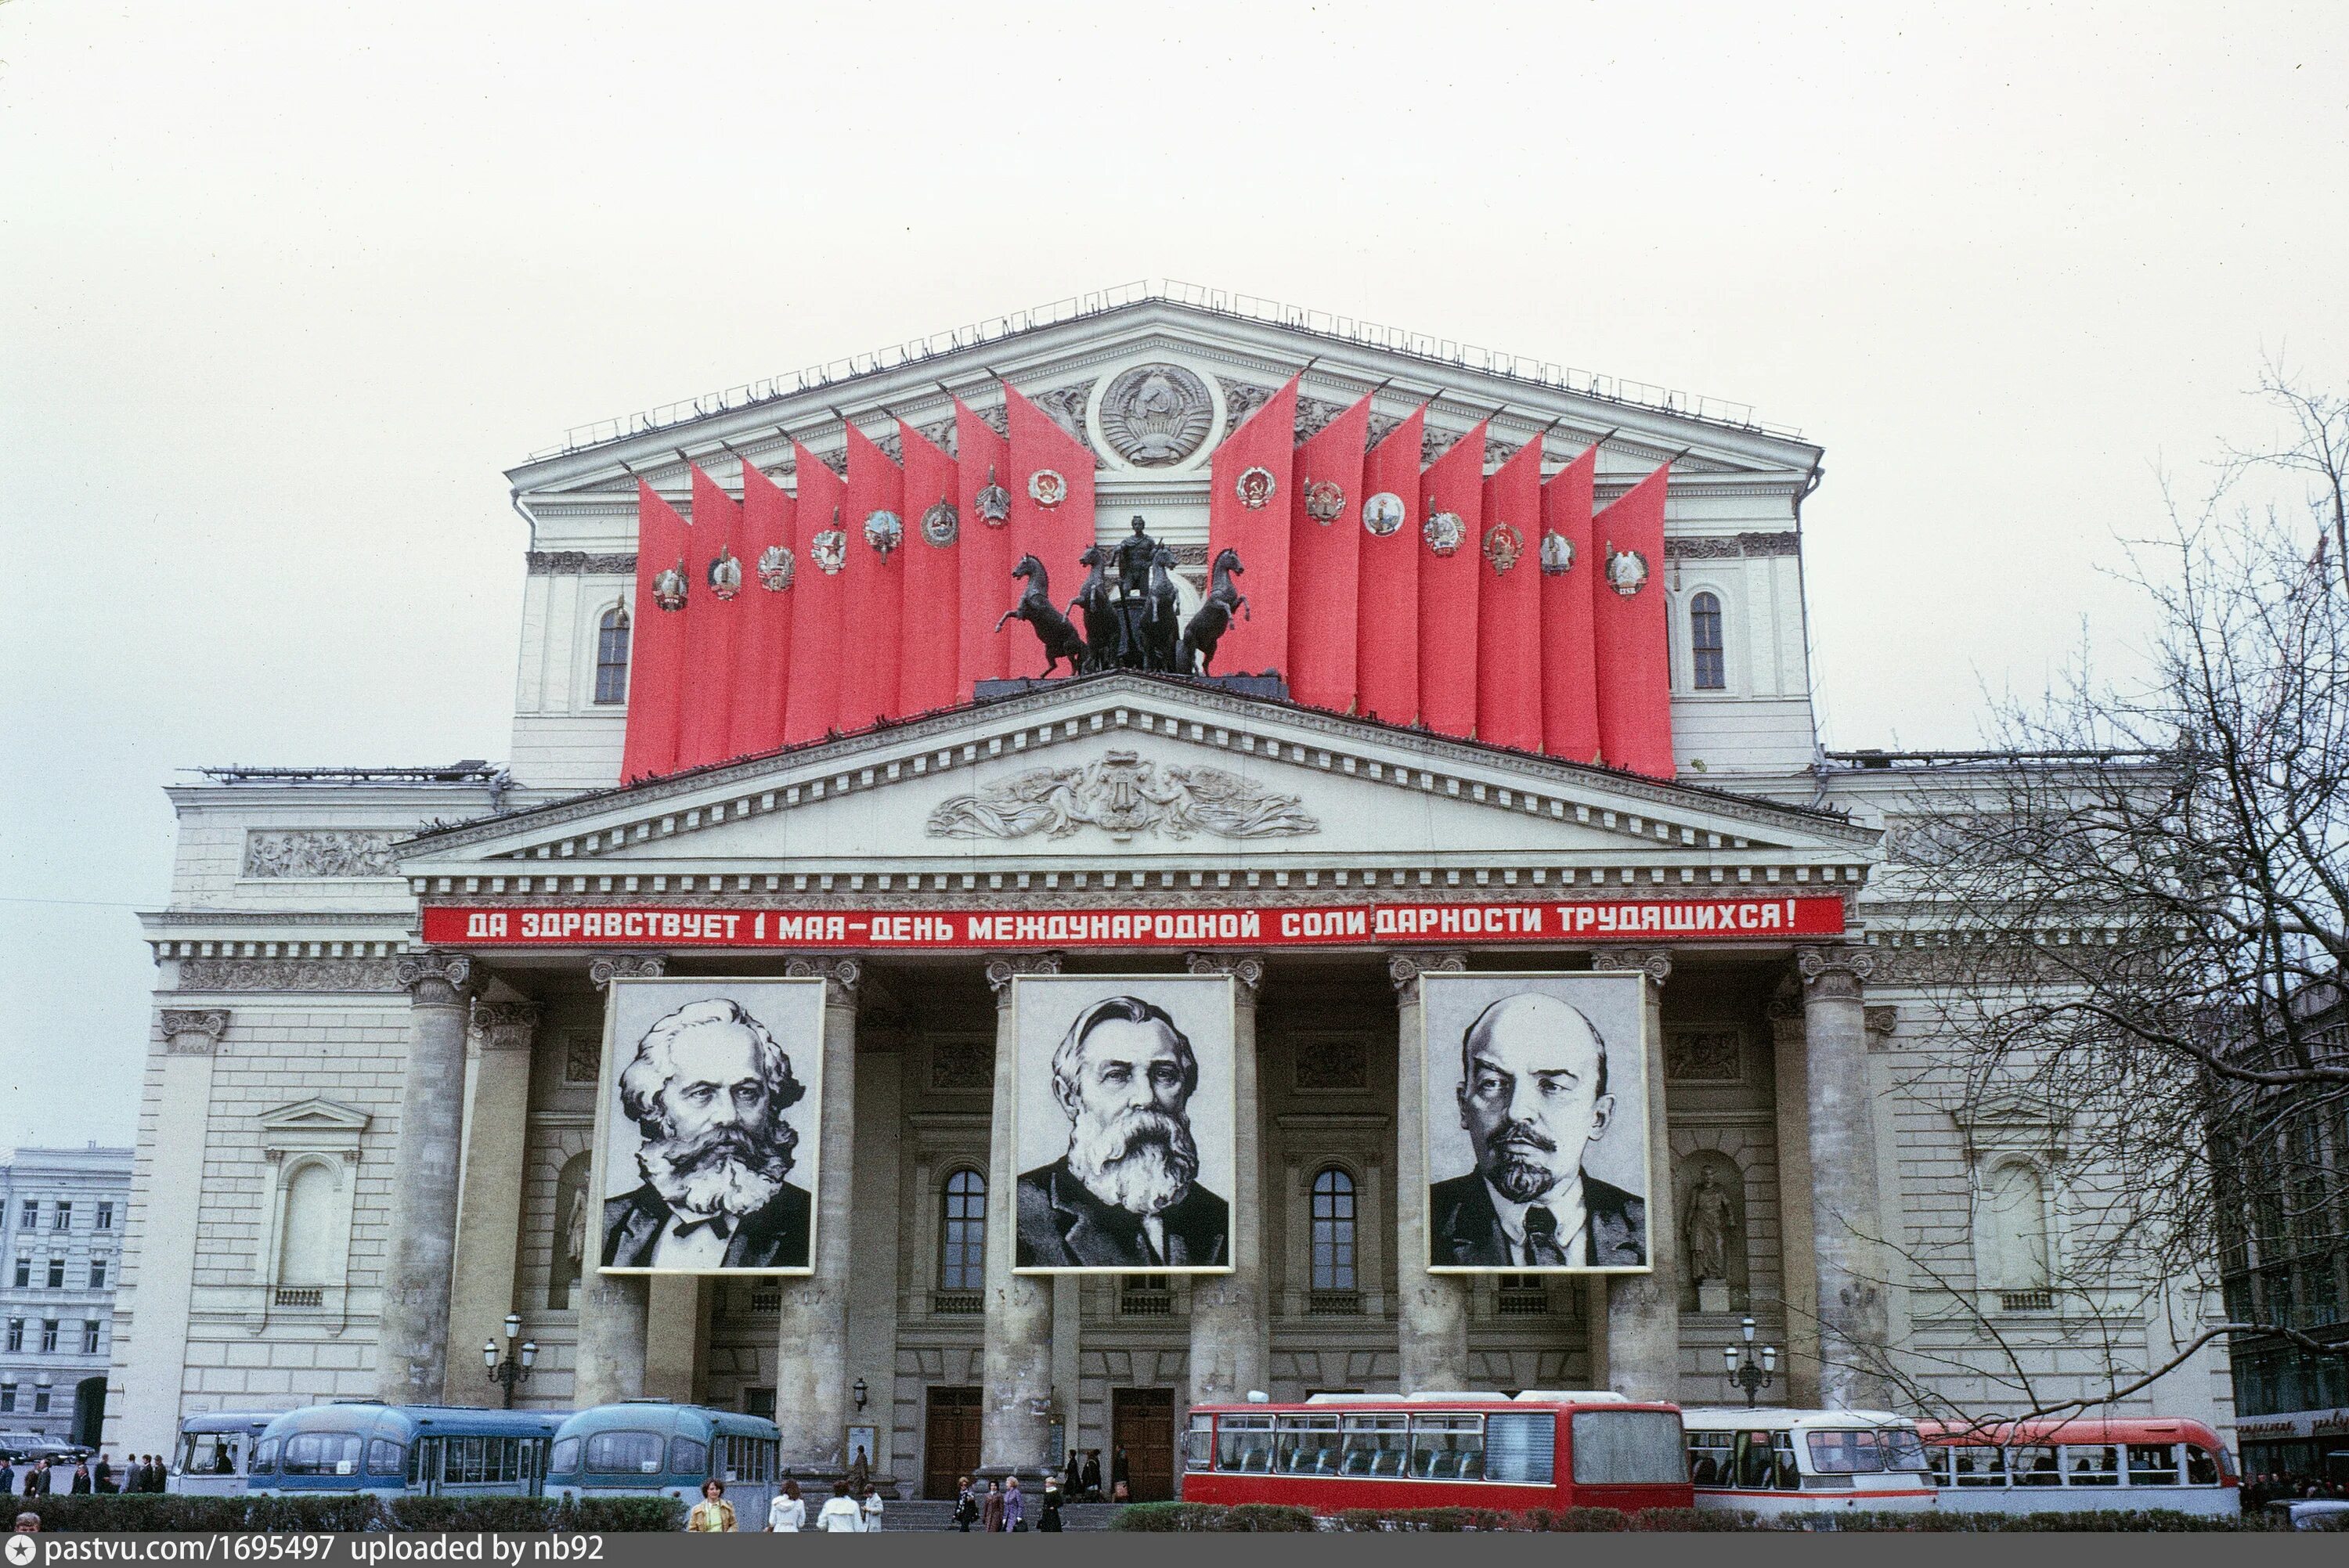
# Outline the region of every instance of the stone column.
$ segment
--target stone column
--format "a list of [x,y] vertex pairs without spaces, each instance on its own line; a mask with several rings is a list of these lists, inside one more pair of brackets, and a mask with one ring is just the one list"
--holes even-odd
[[784,965],[789,977],[822,977],[825,985],[820,1139],[822,1157],[816,1198],[812,1275],[781,1281],[777,1375],[777,1422],[781,1430],[781,1460],[798,1478],[835,1478],[845,1472],[845,1430],[849,1408],[849,1318],[855,1129],[856,989],[863,971],[857,960],[839,958],[792,958]]
[[1810,1147],[1807,1129],[1808,1098],[1803,1004],[1791,977],[1767,1007],[1773,1039],[1775,1111],[1779,1191],[1782,1294],[1785,1315],[1783,1368],[1786,1404],[1796,1408],[1819,1406],[1819,1339],[1814,1250]]
[[[577,1321],[573,1404],[579,1408],[645,1396],[649,1303],[648,1281],[645,1276],[601,1275],[592,1255],[576,1287]],[[590,980],[599,992],[615,977],[660,977],[666,970],[663,956],[650,954],[614,953],[593,954],[589,965]]]
[[492,1002],[476,999],[470,1021],[474,1056],[472,1105],[467,1125],[452,1286],[445,1398],[452,1404],[490,1406],[502,1402],[502,1392],[484,1377],[476,1358],[481,1343],[495,1339],[503,1352],[502,1320],[515,1306],[513,1284],[519,1247],[532,1052],[540,1009],[528,1001]]
[[1049,1276],[1016,1275],[1018,1152],[1011,1135],[1019,1083],[1012,1001],[1014,978],[1020,974],[1058,974],[1062,963],[1058,953],[993,957],[985,967],[998,1006],[984,1271],[986,1299],[980,1470],[990,1478],[1019,1473],[1025,1487],[1048,1467],[1052,1377],[1053,1280]]
[[1230,1211],[1232,1273],[1195,1276],[1191,1284],[1190,1404],[1239,1401],[1251,1390],[1268,1390],[1270,1360],[1267,1278],[1262,1253],[1262,1144],[1256,1025],[1257,999],[1264,974],[1263,960],[1254,955],[1194,952],[1186,958],[1190,974],[1231,975],[1237,991],[1234,1052],[1235,1160]]
[[411,995],[411,1022],[390,1201],[391,1205],[378,1344],[378,1394],[388,1404],[430,1402],[446,1389],[452,1268],[454,1264],[471,959],[461,954],[427,951],[399,958],[396,975]]
[[1426,1117],[1444,1112],[1428,1105],[1425,1096],[1425,1047],[1420,978],[1423,973],[1464,971],[1465,954],[1456,952],[1397,952],[1389,957],[1389,972],[1399,999],[1396,1138],[1396,1220],[1400,1380],[1402,1392],[1466,1389],[1470,1385],[1467,1347],[1469,1289],[1463,1277],[1433,1274],[1428,1270],[1428,1179],[1425,1145]]
[[1874,966],[1874,955],[1856,945],[1798,948],[1795,964],[1802,978],[1813,1244],[1820,1346],[1819,1400],[1827,1408],[1884,1408],[1889,1397],[1883,1373],[1889,1350],[1886,1251],[1880,1233],[1875,1134],[1868,1070],[1864,984]]
[[647,1278],[643,1387],[646,1397],[689,1404],[697,1401],[705,1364],[711,1297],[720,1282],[697,1275],[657,1275]]
[[[1674,1400],[1681,1398],[1679,1330],[1681,1263],[1672,1181],[1661,1014],[1661,987],[1672,969],[1670,953],[1661,949],[1602,949],[1594,954],[1593,968],[1603,971],[1634,971],[1645,975],[1644,1053],[1647,1096],[1648,1189],[1645,1206],[1651,1273],[1609,1276],[1605,1365],[1608,1387],[1642,1398]],[[1630,1052],[1610,1057],[1610,1069],[1629,1072],[1634,1065]]]
[[123,1403],[107,1435],[109,1445],[139,1451],[168,1452],[176,1441],[183,1386],[215,1054],[232,1018],[227,1009],[162,1009],[163,1052],[148,1106],[154,1118],[153,1132],[140,1152],[148,1168],[140,1173],[125,1218],[124,1269],[117,1298],[114,1380]]

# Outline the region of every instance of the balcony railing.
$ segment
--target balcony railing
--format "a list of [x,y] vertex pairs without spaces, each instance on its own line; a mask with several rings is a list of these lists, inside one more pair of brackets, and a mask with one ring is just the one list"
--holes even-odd
[[749,1294],[749,1310],[754,1314],[780,1314],[781,1293],[780,1287],[752,1288]]
[[1497,1288],[1495,1300],[1495,1315],[1509,1316],[1516,1315],[1530,1316],[1547,1315],[1549,1311],[1549,1294],[1546,1286]]
[[2054,1307],[2053,1291],[2043,1290],[2001,1291],[1998,1295],[2001,1311],[2010,1313],[2051,1311]]
[[978,1315],[984,1311],[983,1292],[970,1290],[940,1290],[931,1294],[931,1309],[934,1315]]
[[324,1292],[322,1287],[281,1287],[274,1291],[274,1305],[281,1307],[302,1308],[316,1308],[323,1305]]
[[1363,1310],[1361,1292],[1352,1290],[1316,1289],[1309,1292],[1306,1305],[1307,1315],[1312,1316],[1348,1316],[1360,1315]]

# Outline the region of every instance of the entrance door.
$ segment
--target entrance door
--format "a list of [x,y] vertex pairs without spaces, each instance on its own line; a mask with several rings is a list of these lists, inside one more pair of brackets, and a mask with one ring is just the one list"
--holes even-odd
[[980,1455],[981,1391],[978,1387],[932,1387],[928,1391],[925,1449],[924,1496],[935,1500],[951,1500],[957,1495],[957,1480],[976,1470]]
[[1168,1501],[1174,1496],[1174,1390],[1165,1388],[1116,1388],[1112,1390],[1113,1447],[1110,1479],[1114,1481],[1116,1448],[1123,1449],[1131,1501]]

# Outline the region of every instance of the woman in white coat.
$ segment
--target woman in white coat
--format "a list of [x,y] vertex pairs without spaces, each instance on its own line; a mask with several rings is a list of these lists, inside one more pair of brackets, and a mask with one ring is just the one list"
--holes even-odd
[[776,1495],[771,1501],[767,1527],[770,1532],[800,1532],[806,1529],[807,1511],[798,1481],[788,1478],[782,1480]]

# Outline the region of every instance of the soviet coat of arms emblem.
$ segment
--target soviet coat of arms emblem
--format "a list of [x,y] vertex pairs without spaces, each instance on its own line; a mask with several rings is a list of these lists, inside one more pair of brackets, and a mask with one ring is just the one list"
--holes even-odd
[[1377,537],[1388,537],[1397,532],[1406,519],[1407,511],[1402,500],[1393,492],[1382,491],[1371,496],[1363,504],[1362,516],[1364,526],[1369,532]]
[[1260,510],[1269,502],[1278,489],[1275,476],[1262,465],[1252,465],[1241,472],[1235,483],[1235,491],[1242,506],[1250,511]]
[[1057,508],[1067,499],[1069,487],[1066,479],[1057,469],[1042,469],[1030,475],[1028,490],[1031,499],[1040,506],[1049,510]]
[[741,589],[743,579],[741,564],[730,549],[721,547],[721,553],[711,561],[707,573],[707,580],[714,596],[721,601],[729,601],[737,596]]
[[885,560],[903,542],[903,523],[897,513],[891,510],[882,509],[872,511],[864,521],[862,531],[866,541]]
[[990,527],[1002,527],[1010,515],[1012,498],[1009,491],[998,483],[994,468],[990,464],[987,484],[975,495],[975,504],[981,521]]
[[1344,490],[1336,481],[1325,480],[1309,482],[1305,488],[1303,500],[1306,512],[1315,521],[1325,526],[1342,514],[1345,503]]
[[651,587],[655,604],[663,611],[679,611],[686,606],[688,600],[688,581],[683,562],[681,559],[677,565],[656,574]]
[[1561,575],[1570,571],[1574,563],[1575,552],[1572,540],[1552,529],[1542,535],[1539,550],[1540,569],[1545,575]]
[[942,499],[927,509],[919,521],[924,539],[931,545],[941,548],[952,546],[958,539],[959,524],[958,512],[952,501]]
[[1610,544],[1606,558],[1606,579],[1609,586],[1621,596],[1629,598],[1639,593],[1648,581],[1651,569],[1645,555],[1638,551],[1614,551]]
[[1448,557],[1455,553],[1465,541],[1465,524],[1457,513],[1447,511],[1436,511],[1428,516],[1423,526],[1423,537],[1431,552],[1438,557]]
[[1197,450],[1207,435],[1213,418],[1212,401],[1205,383],[1185,368],[1169,364],[1150,364],[1129,369],[1112,380],[1099,407],[1100,423],[1112,449],[1127,462],[1140,468],[1164,468],[1183,461]]
[[762,588],[770,592],[783,592],[792,586],[795,572],[794,553],[787,547],[777,544],[768,546],[759,557],[756,567],[758,578]]
[[846,558],[846,538],[843,531],[836,527],[818,531],[810,542],[810,552],[817,567],[827,575],[838,573],[843,569]]
[[1485,531],[1482,543],[1482,553],[1497,575],[1508,573],[1522,554],[1524,544],[1522,534],[1515,526],[1505,522],[1498,522]]

